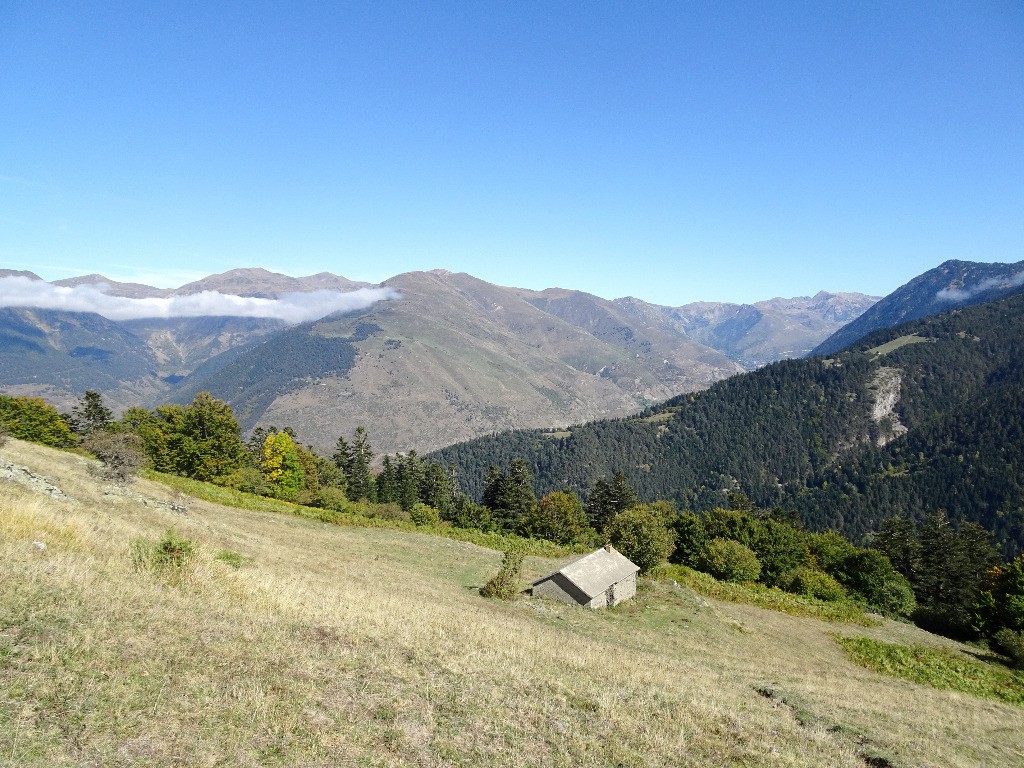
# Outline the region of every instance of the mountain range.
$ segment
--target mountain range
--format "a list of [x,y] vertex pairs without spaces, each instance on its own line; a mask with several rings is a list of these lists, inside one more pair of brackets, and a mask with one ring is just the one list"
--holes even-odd
[[[631,297],[612,301],[564,288],[536,291],[492,285],[471,276],[439,270],[398,275],[380,285],[391,299],[296,325],[270,317],[195,316],[110,320],[98,313],[34,307],[0,308],[0,386],[9,393],[41,395],[66,409],[87,389],[99,390],[114,408],[189,399],[205,389],[230,402],[246,429],[261,425],[291,425],[306,442],[329,450],[338,436],[365,425],[378,451],[430,450],[484,434],[516,428],[561,425],[625,415],[675,395],[703,389],[716,381],[776,359],[799,356],[877,301],[861,294],[826,294],[745,305],[706,303],[664,308]],[[203,292],[268,299],[325,291],[352,292],[369,286],[328,273],[296,278],[257,269],[239,269],[208,277],[172,290],[87,275],[49,284],[67,290],[101,286],[103,296],[146,301],[209,296]],[[33,273],[0,270],[0,277],[39,281]]]
[[[742,492],[763,508],[773,508],[816,529],[832,529],[860,541],[886,518],[945,510],[956,522],[974,521],[995,534],[1007,558],[1024,551],[1024,370],[1024,286],[1009,287],[1009,295],[874,331],[835,355],[780,361],[716,384],[701,392],[674,397],[633,417],[597,421],[564,430],[519,431],[480,438],[442,450],[429,458],[458,467],[463,488],[480,499],[488,467],[523,458],[532,468],[537,494],[569,488],[585,496],[599,479],[621,470],[645,500],[670,499],[685,509],[704,510],[727,505],[730,492]],[[889,306],[911,307],[936,292],[936,280],[963,263],[948,263],[883,300]]]

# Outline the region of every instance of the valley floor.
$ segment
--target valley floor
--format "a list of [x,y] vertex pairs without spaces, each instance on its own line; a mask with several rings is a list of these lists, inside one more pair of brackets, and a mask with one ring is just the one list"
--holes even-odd
[[[667,582],[643,581],[637,600],[595,613],[527,597],[509,604],[482,599],[476,590],[497,570],[501,554],[467,543],[391,530],[344,528],[292,517],[223,507],[187,498],[148,480],[120,490],[95,481],[85,458],[11,440],[0,457],[46,478],[63,496],[9,479],[0,484],[0,765],[23,766],[469,766],[940,766],[969,768],[1024,765],[1024,708],[886,677],[851,664],[834,639],[834,633],[971,650],[905,625],[889,622],[872,627],[833,624],[712,600]],[[168,527],[197,546],[198,554],[182,571],[149,572],[133,567],[132,541],[158,539]],[[529,577],[550,571],[557,561],[528,558]]]

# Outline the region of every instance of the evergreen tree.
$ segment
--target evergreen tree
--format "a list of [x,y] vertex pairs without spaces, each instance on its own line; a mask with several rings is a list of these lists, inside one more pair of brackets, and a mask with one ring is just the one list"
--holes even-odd
[[422,502],[438,510],[443,519],[447,518],[453,505],[454,491],[452,484],[452,477],[438,462],[430,462],[425,464],[421,480],[419,497]]
[[383,457],[381,470],[376,479],[377,501],[380,503],[398,503],[400,499],[398,473],[396,465],[388,455]]
[[337,440],[335,450],[331,457],[336,466],[344,472],[347,478],[350,472],[353,458],[352,448],[345,439],[344,436],[339,436]]
[[919,573],[912,583],[918,603],[925,610],[919,617],[928,628],[957,635],[971,635],[980,628],[981,599],[987,571],[998,563],[998,556],[991,542],[991,534],[974,524],[967,524],[956,530],[943,511],[928,514],[918,527],[918,534],[921,550]]
[[273,426],[268,429],[261,426],[257,426],[252,431],[246,443],[246,448],[258,467],[261,460],[263,446],[268,434],[278,431]]
[[512,531],[516,529],[520,520],[531,512],[537,501],[532,485],[532,475],[528,464],[519,458],[511,462],[507,475],[496,469],[489,473],[488,484],[484,495],[485,505],[489,508],[503,530]]
[[874,547],[887,556],[896,571],[913,584],[918,581],[921,564],[921,543],[918,537],[916,525],[912,520],[904,517],[892,517],[883,521],[878,532],[874,537]]
[[599,478],[595,483],[587,501],[586,512],[591,526],[597,530],[602,530],[615,515],[639,504],[638,496],[626,477],[621,471],[615,471],[610,480]]
[[113,422],[113,415],[111,410],[104,405],[101,393],[89,389],[74,407],[68,420],[71,428],[76,434],[86,435],[98,430],[107,429]]
[[398,502],[404,511],[409,511],[420,499],[420,489],[422,477],[422,470],[421,463],[415,450],[411,450],[406,456],[399,456],[397,477],[398,483]]
[[344,472],[346,479],[346,494],[351,501],[376,501],[376,489],[371,467],[374,454],[372,450],[364,427],[358,426],[355,431],[351,445],[343,437],[339,437],[332,458],[336,465]]

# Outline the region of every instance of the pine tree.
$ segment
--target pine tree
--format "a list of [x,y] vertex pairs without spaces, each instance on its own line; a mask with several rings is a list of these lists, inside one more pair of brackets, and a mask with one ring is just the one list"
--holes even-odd
[[419,497],[422,502],[438,510],[443,519],[450,514],[454,496],[452,485],[452,477],[438,462],[430,462],[425,465],[421,479]]
[[398,473],[396,465],[389,456],[385,456],[382,461],[382,468],[376,479],[377,499],[378,503],[398,503],[400,498],[399,488]]
[[69,418],[69,425],[76,434],[86,435],[98,430],[107,429],[113,422],[113,415],[111,410],[104,405],[101,393],[92,390],[88,390],[73,409]]
[[635,491],[624,474],[620,471],[615,471],[610,481],[600,477],[595,483],[588,499],[586,508],[587,516],[591,526],[598,530],[602,530],[613,517],[619,513],[638,505],[639,500]]
[[407,455],[399,457],[398,472],[398,502],[404,511],[409,511],[420,499],[419,495],[422,476],[422,470],[421,463],[415,451],[411,450]]
[[532,483],[532,474],[528,464],[519,458],[511,462],[507,475],[492,467],[488,472],[488,479],[484,495],[484,505],[490,509],[495,519],[503,530],[510,531],[515,530],[521,519],[531,512],[537,502]]
[[374,478],[371,471],[371,465],[374,454],[371,448],[364,428],[360,426],[356,428],[351,447],[351,459],[347,473],[348,493],[350,500],[355,501],[364,500],[372,502],[376,500]]

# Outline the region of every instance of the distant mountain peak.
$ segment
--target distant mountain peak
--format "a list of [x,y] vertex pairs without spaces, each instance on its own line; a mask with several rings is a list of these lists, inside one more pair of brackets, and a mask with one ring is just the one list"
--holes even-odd
[[811,354],[831,354],[845,348],[872,332],[960,307],[973,305],[1005,297],[1024,290],[1024,261],[1013,263],[988,263],[957,260],[947,260],[938,266],[916,277],[881,300],[857,318],[841,328],[814,349]]
[[33,280],[42,281],[42,278],[32,272],[25,270],[18,270],[0,269],[0,278],[13,277],[24,277]]

